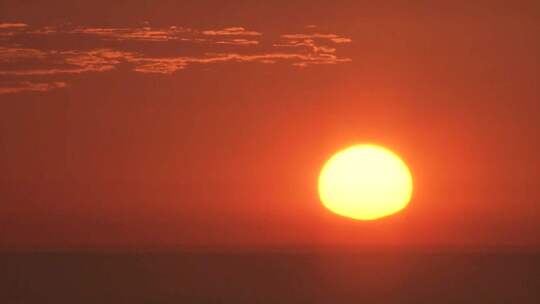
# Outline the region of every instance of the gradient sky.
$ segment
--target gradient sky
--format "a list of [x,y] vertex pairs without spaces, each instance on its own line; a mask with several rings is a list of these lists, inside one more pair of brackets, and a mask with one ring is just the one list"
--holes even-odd
[[[520,246],[540,249],[540,3],[536,1],[437,1],[400,1],[366,4],[352,1],[205,1],[30,1],[0,1],[0,249],[116,248],[269,247],[398,245],[403,246]],[[394,150],[408,163],[414,176],[415,190],[411,204],[403,212],[376,222],[357,222],[331,214],[319,202],[316,186],[321,165],[337,150],[360,142],[375,142]]]

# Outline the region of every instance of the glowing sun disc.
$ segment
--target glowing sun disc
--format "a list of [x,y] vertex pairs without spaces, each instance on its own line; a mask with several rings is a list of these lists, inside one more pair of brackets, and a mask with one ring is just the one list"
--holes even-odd
[[362,144],[353,146],[338,152],[327,161],[321,171],[318,183],[319,195],[323,205],[336,214],[359,220],[373,220],[396,213],[406,207],[411,199],[413,186],[411,174],[406,164],[393,152],[380,146],[369,144]]

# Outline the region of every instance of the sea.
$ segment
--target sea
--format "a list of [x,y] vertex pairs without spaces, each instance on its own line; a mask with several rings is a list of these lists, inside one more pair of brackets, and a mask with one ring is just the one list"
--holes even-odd
[[42,253],[0,253],[0,304],[18,304],[35,303],[68,304],[203,303],[277,303],[324,303],[328,304],[365,303],[525,303],[540,304],[540,253],[494,253],[348,252],[224,252],[112,253]]

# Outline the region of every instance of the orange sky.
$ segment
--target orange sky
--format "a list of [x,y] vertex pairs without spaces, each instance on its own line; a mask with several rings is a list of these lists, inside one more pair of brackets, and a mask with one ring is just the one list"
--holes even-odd
[[[174,1],[132,1],[121,4],[103,0],[84,4],[49,1],[45,4],[15,1],[0,1],[0,245],[1,249],[34,248],[181,248],[197,246],[224,248],[397,245],[402,246],[518,246],[540,248],[540,90],[540,7],[536,1],[505,3],[494,1],[474,5],[466,1],[414,4],[402,1],[381,5],[365,5],[352,1],[274,1],[270,4],[242,2],[202,1],[180,4]],[[323,208],[317,197],[317,176],[325,160],[337,150],[362,141],[377,142],[397,152],[411,168],[415,184],[413,199],[406,211],[380,221],[364,223],[339,217]]]

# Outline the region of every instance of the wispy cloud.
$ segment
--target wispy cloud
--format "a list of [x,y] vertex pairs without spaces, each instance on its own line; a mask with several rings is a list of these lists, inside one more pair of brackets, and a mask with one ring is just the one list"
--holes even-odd
[[[262,33],[241,27],[232,27],[214,30],[199,30],[177,26],[165,27],[96,27],[50,26],[34,28],[22,23],[1,23],[0,28],[5,45],[0,44],[0,76],[9,78],[11,86],[4,84],[0,90],[0,94],[13,93],[28,91],[42,92],[67,86],[65,81],[45,83],[33,81],[33,77],[72,75],[105,72],[120,68],[127,68],[139,73],[170,74],[194,65],[205,65],[231,62],[273,64],[280,62],[288,63],[293,66],[304,67],[315,65],[344,63],[352,60],[337,55],[338,45],[351,42],[349,38],[335,34],[313,33],[284,34],[278,36],[278,40],[262,39]],[[45,49],[26,46],[19,41],[31,41],[31,39],[14,39],[26,35],[40,35],[41,39],[52,38]],[[167,55],[158,55],[161,48],[151,47],[160,43],[167,43],[169,52],[176,49],[172,45],[178,44],[177,54]],[[103,45],[107,40],[116,42],[107,48],[87,47],[93,45]],[[132,43],[152,42],[142,47],[138,47]],[[105,41],[100,43],[90,38],[97,38]],[[82,38],[86,47],[79,47]],[[190,45],[197,47],[188,48],[188,52],[183,51]],[[54,47],[58,41],[63,41],[60,45]],[[66,49],[66,45],[73,46]]]
[[99,36],[110,39],[119,40],[128,40],[151,41],[168,41],[180,39],[182,34],[191,32],[191,29],[180,27],[173,26],[166,28],[154,28],[150,27],[134,28],[117,28],[95,27],[81,27],[71,30],[70,33],[77,34],[83,34]]
[[343,37],[337,37],[335,38],[334,38],[329,39],[335,43],[351,43],[352,41],[352,39]]
[[306,40],[321,39],[325,39],[331,41],[335,43],[348,43],[352,42],[352,39],[335,34],[310,33],[312,34],[286,34],[281,36],[282,38],[292,40]]
[[255,45],[259,44],[259,41],[255,40],[241,39],[232,39],[230,40],[226,40],[218,41],[214,42],[217,44],[234,45]]
[[5,68],[0,71],[0,75],[9,76],[37,76],[63,74],[79,74],[89,72],[101,72],[113,70],[118,64],[132,56],[133,53],[117,51],[109,49],[101,49],[85,51],[78,51],[74,50],[66,51],[45,51],[27,48],[10,48],[0,47],[0,63],[11,63],[11,68]]
[[23,60],[34,59],[41,60],[47,56],[47,52],[41,50],[21,47],[6,47],[0,46],[0,63],[15,63]]
[[[293,63],[294,66],[305,67],[314,64],[331,64],[352,61],[348,58],[340,58],[335,55],[337,48],[336,44],[351,43],[352,39],[335,34],[311,33],[297,33],[295,34],[285,34],[281,35],[281,41],[273,44],[275,47],[290,48],[298,48],[307,49],[310,53],[309,60],[303,60]],[[317,26],[308,26],[309,29],[313,29]]]
[[44,92],[56,89],[63,88],[67,86],[67,82],[38,83],[27,81],[22,81],[18,83],[0,83],[0,94],[10,94],[24,92]]
[[310,49],[312,52],[317,53],[334,53],[337,49],[329,46],[321,45],[317,43],[312,39],[305,39],[303,40],[299,41],[293,40],[295,41],[288,41],[274,44],[275,47],[304,47]]
[[9,39],[9,38],[14,36],[19,33],[24,32],[25,29],[28,28],[28,25],[24,23],[0,23],[0,41]]
[[216,30],[206,30],[202,31],[202,34],[212,36],[260,36],[263,34],[261,33],[247,30],[243,27],[229,27],[224,29]]
[[17,29],[24,28],[28,27],[28,25],[23,23],[0,23],[0,29]]
[[148,73],[170,74],[183,69],[192,64],[208,64],[230,62],[252,62],[268,64],[276,63],[279,61],[289,61],[293,66],[306,67],[310,65],[323,64],[333,64],[347,62],[351,60],[347,58],[339,58],[334,55],[328,54],[317,54],[281,53],[274,53],[256,54],[250,55],[234,53],[224,53],[211,56],[201,57],[180,57],[158,58],[134,57],[129,60],[136,64],[135,71],[139,72]]

